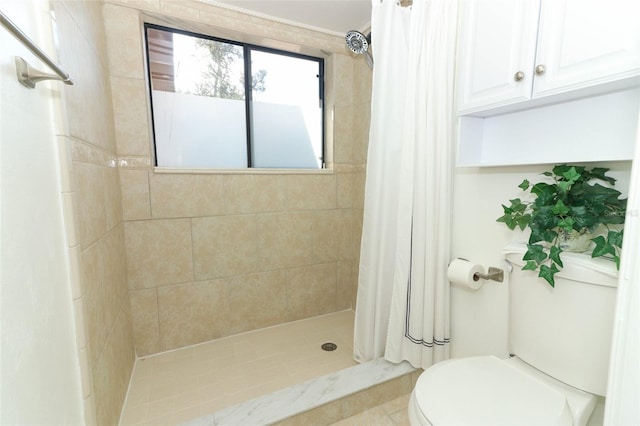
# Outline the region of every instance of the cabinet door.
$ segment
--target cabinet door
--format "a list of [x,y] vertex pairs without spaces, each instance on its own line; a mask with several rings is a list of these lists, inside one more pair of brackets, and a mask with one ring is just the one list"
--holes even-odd
[[[461,114],[509,104],[529,99],[531,94],[539,8],[539,0],[462,0],[459,31],[458,110]],[[518,72],[523,73],[516,78]]]
[[534,77],[534,97],[539,97],[609,82],[640,74],[640,0],[542,0],[536,59],[536,66],[545,66],[544,73]]

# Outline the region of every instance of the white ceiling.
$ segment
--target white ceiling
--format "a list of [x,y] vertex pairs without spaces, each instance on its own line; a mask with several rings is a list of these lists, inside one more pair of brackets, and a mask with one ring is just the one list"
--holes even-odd
[[369,26],[371,15],[371,0],[290,0],[286,1],[264,0],[247,1],[243,0],[215,0],[220,3],[225,3],[237,8],[243,9],[284,20],[299,23],[336,33],[344,34],[349,30],[356,30],[363,31]]

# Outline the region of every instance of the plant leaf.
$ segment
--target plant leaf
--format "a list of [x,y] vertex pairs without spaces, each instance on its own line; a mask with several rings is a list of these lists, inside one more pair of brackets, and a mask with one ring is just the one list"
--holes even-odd
[[572,231],[573,229],[574,222],[572,218],[571,217],[567,217],[558,221],[558,227],[562,228],[568,233]]
[[524,179],[522,183],[519,185],[517,186],[520,188],[524,191],[528,189],[530,185],[530,182],[526,179]]
[[572,184],[572,182],[566,181],[559,181],[557,185],[560,192],[565,193],[571,188]]
[[514,199],[510,200],[511,206],[510,204],[510,209],[514,212],[523,212],[527,209],[527,204],[523,203],[522,202],[519,198]]
[[546,280],[551,286],[551,287],[555,287],[555,283],[554,276],[559,270],[553,262],[550,268],[548,265],[541,265],[540,268],[539,274],[538,276]]
[[552,246],[550,249],[549,257],[553,263],[559,266],[559,267],[563,267],[563,263],[560,257],[560,254],[564,251],[558,246]]
[[621,231],[609,231],[607,238],[607,242],[611,245],[617,247],[621,249],[623,241],[623,234],[624,230],[619,230]]
[[605,175],[610,169],[606,168],[594,168],[590,170],[590,178],[599,179],[607,182],[613,185],[616,181],[617,180],[613,178]]
[[556,215],[565,215],[570,212],[570,209],[564,204],[562,200],[558,200],[554,207],[552,208],[552,212]]
[[521,230],[524,230],[531,220],[531,215],[526,214],[528,215],[524,215],[516,219],[517,224]]
[[570,172],[571,169],[573,168],[578,177],[574,182],[579,180],[586,168],[587,167],[581,166],[575,166],[565,164],[556,166],[552,170],[553,174],[561,178],[567,178],[563,175],[568,172],[569,172],[571,177],[576,175]]
[[531,260],[530,260],[526,262],[526,263],[522,268],[522,270],[530,270],[534,271],[537,270],[538,266],[538,265],[535,261]]
[[591,256],[592,258],[604,256],[608,254],[614,256],[616,255],[614,247],[610,244],[607,241],[603,236],[599,236],[591,240],[597,245],[593,250]]
[[528,249],[523,256],[523,260],[530,260],[535,261],[539,265],[547,259],[547,254],[544,249],[541,245],[532,244],[528,244],[527,247]]
[[571,166],[566,172],[562,173],[562,176],[571,184],[575,183],[576,182],[580,179],[582,172],[577,171],[575,166]]

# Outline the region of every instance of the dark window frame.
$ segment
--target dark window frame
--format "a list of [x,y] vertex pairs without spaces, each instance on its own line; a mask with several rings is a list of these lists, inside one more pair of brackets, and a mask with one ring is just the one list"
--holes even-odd
[[[243,51],[244,72],[245,108],[246,139],[247,147],[247,166],[243,168],[235,168],[234,170],[262,169],[253,165],[252,152],[253,141],[252,136],[252,88],[251,51],[257,51],[313,61],[318,63],[318,72],[319,104],[321,111],[321,163],[319,169],[297,168],[282,168],[274,167],[265,169],[272,170],[326,170],[326,149],[325,84],[325,75],[324,58],[272,48],[244,42],[232,40],[156,24],[143,22],[146,72],[150,100],[151,118],[151,133],[153,140],[154,167],[158,166],[153,104],[153,85],[151,75],[151,70],[148,36],[148,29],[152,29],[194,37],[208,39],[213,41],[231,44],[242,47]],[[215,171],[219,168],[210,168]]]

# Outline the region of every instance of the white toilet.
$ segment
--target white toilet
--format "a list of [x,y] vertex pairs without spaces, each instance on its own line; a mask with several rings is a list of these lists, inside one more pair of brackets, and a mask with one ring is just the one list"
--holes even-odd
[[587,424],[599,396],[605,396],[618,273],[613,262],[601,259],[591,259],[587,254],[563,253],[563,272],[556,274],[554,289],[532,271],[522,271],[522,256],[526,248],[522,245],[510,245],[504,249],[504,256],[514,266],[509,280],[505,281],[510,293],[510,348],[513,356],[507,359],[488,356],[454,359],[438,363],[425,370],[418,379],[409,403],[409,417],[412,425],[571,425],[578,426]]

